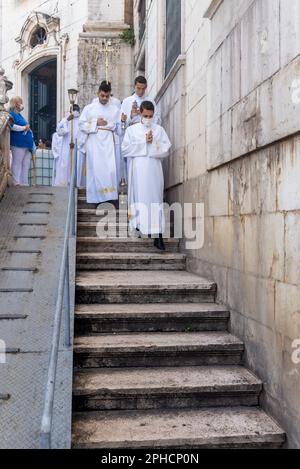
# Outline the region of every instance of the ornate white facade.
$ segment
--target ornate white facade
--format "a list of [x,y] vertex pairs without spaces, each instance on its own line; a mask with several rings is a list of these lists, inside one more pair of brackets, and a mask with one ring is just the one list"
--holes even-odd
[[[89,0],[50,0],[46,1],[36,0],[1,0],[2,36],[0,59],[9,79],[14,83],[13,94],[21,95],[24,99],[26,113],[29,108],[29,82],[30,74],[37,68],[50,60],[56,59],[57,69],[57,119],[61,118],[69,108],[67,89],[72,88],[78,88],[80,92],[79,102],[83,105],[95,96],[99,82],[105,78],[105,56],[101,52],[104,40],[110,40],[115,51],[109,57],[109,79],[115,84],[114,94],[122,98],[132,91],[132,49],[130,44],[123,41],[120,37],[122,33],[130,28],[131,17],[130,12],[132,4],[130,0],[115,0],[111,2],[104,0],[97,1]],[[34,37],[37,31],[41,31],[41,43],[36,44]],[[93,57],[87,55],[93,47]]]

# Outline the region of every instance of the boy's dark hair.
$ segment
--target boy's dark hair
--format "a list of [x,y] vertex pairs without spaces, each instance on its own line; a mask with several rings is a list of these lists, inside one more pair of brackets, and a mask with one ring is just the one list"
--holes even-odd
[[107,93],[111,93],[112,89],[111,84],[112,83],[104,81],[100,84],[99,88],[99,92],[103,91],[103,92]]
[[139,82],[139,84],[143,84],[147,86],[148,84],[147,79],[143,76],[138,76],[135,80],[135,84],[136,86]]
[[155,108],[154,104],[150,101],[145,101],[141,104],[140,109],[141,114],[144,110],[146,110],[155,112]]
[[74,104],[73,107],[73,112],[77,111],[80,112],[80,106],[78,104]]

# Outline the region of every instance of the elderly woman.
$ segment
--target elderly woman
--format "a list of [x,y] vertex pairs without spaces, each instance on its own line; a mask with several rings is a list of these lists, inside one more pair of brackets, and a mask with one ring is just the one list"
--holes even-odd
[[32,132],[28,123],[20,113],[24,110],[22,97],[15,97],[11,99],[9,112],[13,122],[11,125],[11,140],[12,162],[12,173],[14,186],[29,186],[29,172],[33,149],[34,147],[34,141]]

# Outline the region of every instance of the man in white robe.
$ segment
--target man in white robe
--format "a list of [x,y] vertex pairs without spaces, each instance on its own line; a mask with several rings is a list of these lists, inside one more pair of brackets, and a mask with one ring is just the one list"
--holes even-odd
[[[65,187],[70,184],[72,172],[72,164],[75,163],[71,161],[70,154],[70,150],[73,149],[73,157],[75,157],[75,147],[76,141],[78,141],[77,164],[77,182],[81,182],[82,178],[82,172],[84,168],[84,160],[85,156],[82,151],[84,147],[84,136],[81,135],[79,125],[80,109],[78,105],[74,105],[72,113],[66,118],[65,118],[58,124],[56,132],[59,137],[62,137],[61,151],[55,163],[55,171],[54,186],[59,187]],[[73,129],[73,148],[72,145],[72,127]]]
[[141,123],[129,127],[126,131],[122,146],[122,150],[123,158],[130,158],[128,179],[129,185],[128,200],[131,228],[138,230],[144,235],[159,235],[155,238],[154,245],[161,250],[165,250],[163,238],[163,234],[165,227],[165,222],[163,210],[164,178],[162,164],[162,159],[167,158],[171,144],[165,130],[159,125],[154,123],[154,117],[155,109],[152,102],[146,101],[141,104]]
[[98,97],[98,101],[91,104],[85,107],[79,121],[79,127],[82,132],[87,135],[86,147],[87,169],[87,203],[103,203],[109,201],[118,200],[118,189],[115,142],[115,132],[119,116],[119,109],[110,101],[111,93],[111,87],[107,84],[101,84],[99,90]]
[[125,123],[126,127],[132,125],[136,124],[141,122],[141,114],[140,107],[143,102],[148,101],[152,102],[154,106],[155,110],[154,119],[154,123],[161,125],[161,119],[159,110],[154,100],[147,95],[147,90],[148,84],[146,78],[142,76],[140,76],[135,79],[135,93],[124,100],[121,107],[121,113],[120,120]]
[[[118,186],[122,178],[126,178],[126,173],[125,164],[124,160],[121,155],[121,151],[122,137],[123,137],[121,123],[122,122],[118,121],[115,131],[115,136],[114,134],[115,140],[116,162],[117,178]],[[110,103],[114,105],[118,108],[119,114],[121,110],[121,101],[112,94],[112,87],[111,90]],[[111,83],[104,81],[100,85],[109,85],[111,88]],[[99,102],[99,98],[95,98],[92,103]]]
[[[153,103],[155,109],[154,120],[155,123],[161,125],[161,118],[159,110],[154,100],[147,95],[147,91],[148,83],[146,78],[142,76],[138,76],[135,80],[134,87],[135,90],[134,94],[126,98],[123,102],[121,107],[120,120],[120,126],[121,130],[119,134],[122,143],[124,136],[125,131],[128,126],[134,125],[141,122],[141,118],[140,107],[143,101],[149,101]],[[129,164],[130,160],[128,158],[127,163],[127,175],[129,172]]]

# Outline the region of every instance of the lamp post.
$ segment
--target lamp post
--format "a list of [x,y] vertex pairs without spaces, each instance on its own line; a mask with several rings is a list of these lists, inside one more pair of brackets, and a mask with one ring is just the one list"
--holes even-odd
[[[71,175],[73,170],[74,148],[75,146],[74,143],[74,118],[72,118],[71,123],[71,140],[70,144],[71,164]],[[68,92],[69,99],[70,105],[70,113],[73,117],[73,107],[76,102],[78,94],[78,90],[74,89],[69,89]]]

